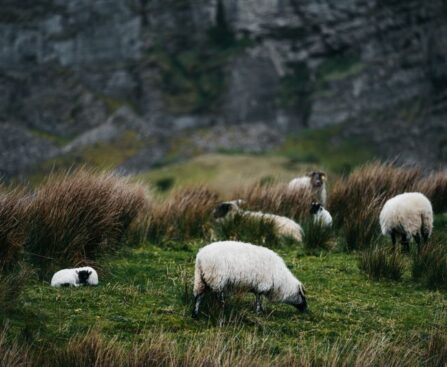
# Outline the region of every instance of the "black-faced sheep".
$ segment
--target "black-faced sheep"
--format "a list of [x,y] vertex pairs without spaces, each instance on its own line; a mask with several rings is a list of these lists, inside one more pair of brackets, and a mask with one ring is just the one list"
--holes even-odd
[[210,290],[219,293],[222,304],[224,303],[224,292],[229,289],[235,289],[252,292],[256,295],[256,312],[262,311],[261,297],[264,295],[273,301],[282,302],[295,306],[298,310],[303,311],[307,310],[307,303],[302,283],[292,274],[283,261],[276,253],[266,248],[247,243],[232,241],[224,241],[210,244],[200,249],[196,257],[195,267],[194,290],[195,303],[192,317],[198,317],[200,304],[206,291]]
[[326,205],[327,195],[326,186],[325,182],[327,178],[325,173],[320,171],[312,171],[304,176],[295,178],[289,182],[288,187],[289,190],[295,190],[306,189],[310,190],[315,200],[319,201],[324,207]]
[[322,225],[327,227],[331,227],[333,222],[331,214],[319,203],[317,202],[312,202],[311,206],[310,213],[313,217],[313,219],[314,223],[318,223]]
[[81,268],[65,269],[61,270],[55,273],[52,278],[51,282],[51,286],[56,287],[68,287],[72,286],[76,287],[84,285],[98,285],[98,276],[96,271],[91,267],[79,267]]
[[240,206],[243,202],[242,200],[235,200],[221,203],[213,210],[213,215],[216,220],[232,220],[236,214],[256,219],[270,221],[274,224],[274,228],[278,235],[291,237],[301,243],[303,235],[303,231],[300,225],[294,221],[286,217],[277,215],[260,212],[255,212],[241,209]]

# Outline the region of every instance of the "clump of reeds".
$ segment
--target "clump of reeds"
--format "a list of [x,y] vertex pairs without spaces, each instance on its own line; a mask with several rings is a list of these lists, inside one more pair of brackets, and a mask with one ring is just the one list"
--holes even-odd
[[302,225],[303,231],[303,242],[304,248],[308,254],[317,254],[322,251],[327,251],[331,250],[335,247],[334,234],[332,227],[327,226],[320,222],[315,222],[312,217],[311,217],[303,221]]
[[31,277],[32,271],[27,267],[23,265],[19,265],[13,270],[9,270],[8,272],[0,271],[0,308],[2,311],[0,314],[0,321],[4,315],[5,316],[8,312],[17,309],[18,301],[26,284]]
[[158,243],[165,241],[180,240],[185,240],[208,237],[212,211],[218,201],[218,194],[205,187],[197,187],[195,188],[178,190],[170,197],[155,204],[151,211],[149,218],[148,239],[153,242]]
[[412,275],[414,279],[422,280],[425,285],[431,288],[447,289],[447,250],[445,242],[433,240],[423,246],[418,253],[413,254],[412,265]]
[[98,173],[83,169],[61,175],[50,176],[46,181],[37,191],[27,209],[27,236],[26,247],[31,260],[42,268],[46,268],[55,264],[75,266],[96,259],[99,255],[114,250],[124,242],[131,231],[141,230],[132,226],[135,221],[140,220],[148,210],[149,204],[145,188],[141,185],[132,182],[127,178],[110,173]]
[[405,261],[403,256],[400,252],[395,250],[395,249],[384,246],[377,246],[363,251],[359,258],[358,267],[363,271],[371,278],[375,280],[385,279],[400,280],[403,274],[405,266]]

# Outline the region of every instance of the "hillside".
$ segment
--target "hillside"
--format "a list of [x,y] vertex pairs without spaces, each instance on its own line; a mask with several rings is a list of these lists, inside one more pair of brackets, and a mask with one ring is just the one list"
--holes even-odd
[[63,161],[64,166],[89,162],[88,152],[112,153],[107,163],[128,172],[140,172],[173,160],[173,154],[179,161],[203,153],[223,151],[266,152],[277,149],[291,136],[300,137],[305,129],[337,129],[337,134],[323,142],[335,146],[342,140],[360,139],[368,141],[382,157],[435,166],[445,161],[446,151],[447,12],[444,1],[400,1],[368,0],[331,1],[227,0],[100,0],[44,0],[26,1],[4,0],[0,20],[0,173],[6,179],[16,176],[26,177]]

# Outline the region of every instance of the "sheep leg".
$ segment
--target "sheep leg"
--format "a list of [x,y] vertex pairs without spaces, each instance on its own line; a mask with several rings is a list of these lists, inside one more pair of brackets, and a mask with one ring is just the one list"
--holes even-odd
[[256,293],[256,313],[258,314],[264,311],[262,305],[262,295],[260,293]]
[[224,291],[221,291],[219,294],[219,298],[222,309],[226,308],[225,307],[225,295]]
[[409,253],[410,247],[409,249],[409,244],[410,240],[407,234],[403,234],[401,239],[402,249],[403,247],[403,252],[408,253]]
[[396,233],[393,229],[391,232],[391,238],[393,247],[395,250],[396,244]]
[[203,299],[205,293],[203,292],[197,295],[196,294],[195,300],[195,304],[194,309],[192,315],[193,318],[198,318],[199,315],[199,311],[200,305]]
[[417,244],[417,249],[418,253],[420,252],[422,240],[421,235],[422,234],[418,233],[414,236],[415,241]]

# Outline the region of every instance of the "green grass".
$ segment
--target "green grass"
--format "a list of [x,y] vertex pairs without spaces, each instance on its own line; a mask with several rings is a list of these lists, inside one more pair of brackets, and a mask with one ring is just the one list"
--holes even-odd
[[256,333],[253,343],[260,346],[267,340],[272,353],[280,353],[292,348],[299,348],[314,341],[321,342],[340,338],[348,340],[359,339],[369,332],[382,332],[391,338],[400,335],[423,335],[432,323],[434,315],[447,306],[447,293],[430,291],[411,281],[409,274],[405,274],[401,282],[384,281],[380,282],[371,281],[359,271],[355,255],[333,253],[326,256],[297,256],[298,251],[295,245],[278,250],[292,271],[306,286],[310,310],[309,314],[300,314],[290,306],[265,302],[266,312],[260,316],[254,313],[252,295],[233,295],[228,299],[224,322],[217,312],[205,306],[204,313],[211,313],[211,317],[203,315],[197,322],[190,317],[194,257],[200,244],[190,243],[180,249],[163,249],[149,244],[132,250],[124,250],[116,256],[103,259],[99,286],[95,288],[57,289],[51,288],[47,282],[34,281],[27,287],[23,297],[23,309],[19,315],[12,315],[9,320],[10,332],[21,336],[26,329],[28,338],[40,343],[63,343],[74,335],[85,332],[93,327],[99,329],[108,338],[117,337],[119,341],[126,343],[144,340],[148,335],[162,331],[171,338],[184,343],[194,336],[200,337],[223,333],[228,336],[234,336],[235,328],[239,334],[241,344]]
[[159,168],[154,169],[137,177],[153,186],[157,186],[157,181],[171,179],[174,185],[170,188],[194,186],[205,182],[209,187],[223,193],[227,193],[243,186],[247,186],[260,181],[270,180],[272,176],[277,180],[287,181],[299,174],[304,173],[310,166],[300,162],[291,162],[288,158],[274,155],[257,155],[241,154],[237,155],[231,154],[204,154],[181,163],[170,164]]

